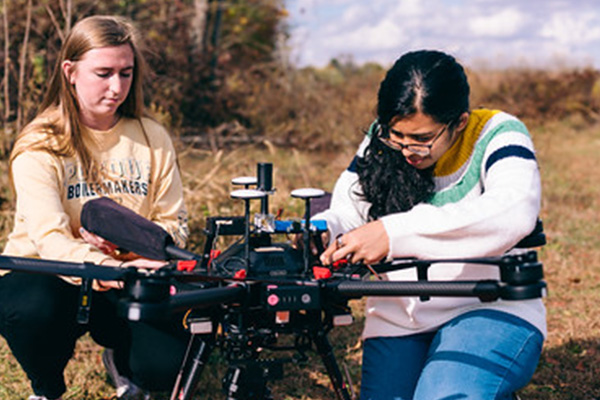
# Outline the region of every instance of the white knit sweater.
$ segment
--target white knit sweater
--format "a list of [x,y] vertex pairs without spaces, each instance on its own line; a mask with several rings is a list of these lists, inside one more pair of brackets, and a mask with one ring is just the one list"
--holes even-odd
[[[533,230],[540,208],[541,189],[539,171],[532,142],[526,127],[514,117],[502,112],[482,109],[473,111],[464,133],[436,164],[434,171],[435,193],[430,202],[418,205],[409,211],[390,215],[381,218],[389,238],[390,257],[414,257],[422,259],[497,256],[510,251],[519,241]],[[529,322],[546,335],[545,309],[541,299],[521,301],[500,301],[484,303],[473,297],[438,298],[422,301],[417,297],[371,297],[367,301],[364,337],[387,336],[400,336],[433,330],[456,316],[475,309],[493,309],[516,315]],[[366,223],[369,204],[359,197],[360,187],[357,174],[353,170],[354,162],[340,177],[335,186],[330,209],[313,218],[326,219],[332,238]],[[456,264],[435,264],[429,270],[429,280],[458,280],[499,279],[498,267],[460,263]],[[415,268],[389,273],[386,278],[392,280],[416,280]],[[357,152],[357,157],[362,157],[370,139],[367,135]]]

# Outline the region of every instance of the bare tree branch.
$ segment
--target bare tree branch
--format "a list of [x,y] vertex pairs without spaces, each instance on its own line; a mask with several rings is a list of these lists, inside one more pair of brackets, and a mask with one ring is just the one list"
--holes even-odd
[[59,0],[59,7],[63,16],[63,19],[66,15],[66,10],[64,0]]
[[[87,1],[85,4],[87,3],[87,7],[82,10],[80,10],[77,14],[81,16],[85,16],[89,14],[90,10],[94,9],[98,3],[99,3],[103,0],[94,0],[93,2],[91,1]],[[71,0],[67,0],[69,1],[70,4],[71,2]],[[69,6],[67,6],[72,8],[72,5]]]
[[31,26],[32,4],[32,0],[28,0],[27,5],[27,12],[26,23],[23,42],[20,59],[18,85],[17,100],[17,111],[16,132],[20,131],[22,125],[23,113],[23,107],[22,102],[23,98],[24,84],[27,60],[27,51]]
[[194,0],[194,16],[191,22],[191,34],[194,51],[197,54],[201,54],[203,50],[205,29],[206,31],[207,14],[209,9],[209,5],[208,0]]
[[71,28],[72,10],[72,0],[67,0],[66,6],[64,0],[60,0],[59,3],[61,11],[62,14],[65,21],[65,25],[64,32],[65,36],[69,33]]
[[10,68],[10,57],[9,53],[10,47],[10,42],[8,22],[8,0],[3,0],[3,14],[4,36],[4,76],[3,78],[4,94],[3,136],[0,150],[3,155],[6,154],[8,147],[8,140],[9,132],[8,123],[11,111],[10,106],[9,74]]
[[64,43],[65,37],[59,24],[53,12],[50,7],[49,7],[46,3],[45,8],[52,22],[56,29],[60,39],[62,40],[60,41]]
[[66,9],[67,7],[67,13],[65,18],[66,20],[66,28],[65,30],[67,35],[70,32],[72,20],[72,0],[67,0],[67,4]]

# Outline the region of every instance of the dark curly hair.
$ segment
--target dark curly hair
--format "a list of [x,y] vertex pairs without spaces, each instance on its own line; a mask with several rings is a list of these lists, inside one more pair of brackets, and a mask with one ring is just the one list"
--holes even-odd
[[379,88],[377,110],[377,121],[364,156],[357,161],[357,171],[362,190],[361,196],[370,203],[369,218],[376,219],[387,214],[411,210],[414,205],[428,200],[434,192],[433,167],[424,170],[420,170],[409,165],[401,154],[388,148],[377,139],[377,130],[386,128],[391,123],[413,115],[419,112],[430,117],[436,122],[449,125],[449,130],[453,129],[463,113],[468,112],[470,89],[464,69],[453,57],[442,52],[429,50],[422,50],[407,53],[400,57],[386,75]]
[[369,214],[370,219],[375,220],[382,216],[394,213],[410,210],[414,205],[428,200],[434,192],[434,185],[432,175],[433,167],[421,170],[410,166],[402,155],[386,146],[373,135],[363,158],[357,159],[357,171],[363,192],[358,194],[371,203]]

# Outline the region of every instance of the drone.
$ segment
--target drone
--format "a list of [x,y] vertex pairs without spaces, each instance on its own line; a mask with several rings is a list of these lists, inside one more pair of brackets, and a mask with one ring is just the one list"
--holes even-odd
[[[169,234],[160,227],[107,198],[100,198],[87,202],[82,210],[81,221],[85,229],[145,258],[168,261],[166,266],[150,272],[133,267],[125,268],[15,257],[0,256],[0,267],[10,270],[82,277],[77,321],[85,324],[90,316],[92,280],[121,281],[125,284],[118,312],[130,321],[161,319],[178,312],[185,314],[184,325],[190,333],[188,349],[171,393],[171,400],[191,400],[210,354],[217,348],[229,365],[222,382],[223,392],[227,400],[273,400],[268,382],[282,378],[284,363],[306,360],[308,351],[316,351],[330,379],[337,400],[352,400],[355,395],[349,376],[340,369],[327,335],[335,328],[352,324],[353,318],[349,302],[367,296],[414,296],[425,302],[432,297],[475,297],[483,302],[521,300],[544,297],[546,293],[542,264],[533,249],[513,256],[424,260],[420,259],[396,259],[375,265],[353,264],[342,260],[329,267],[322,266],[311,248],[322,252],[321,234],[327,231],[326,221],[312,219],[311,202],[327,197],[323,189],[307,188],[293,190],[290,196],[304,202],[303,219],[281,220],[269,213],[269,196],[273,194],[272,163],[257,163],[257,177],[242,176],[231,180],[236,189],[230,192],[231,199],[244,202],[244,216],[207,217],[205,231],[206,241],[201,255],[177,247]],[[455,262],[498,266],[499,280],[457,281],[428,281],[428,269],[434,264]],[[371,279],[375,275],[415,267],[418,279],[414,281],[392,281]],[[539,220],[536,229],[516,247],[530,249],[546,244],[543,228]],[[265,348],[274,353],[284,350],[296,352],[293,358],[263,357]],[[236,241],[221,251],[218,247],[220,237],[234,237]],[[280,239],[291,234],[301,238],[302,246]],[[251,203],[260,201],[260,211],[251,216]],[[184,289],[172,294],[173,283],[183,284]],[[283,335],[291,339],[285,345],[279,344]],[[105,221],[120,221],[118,228]]]

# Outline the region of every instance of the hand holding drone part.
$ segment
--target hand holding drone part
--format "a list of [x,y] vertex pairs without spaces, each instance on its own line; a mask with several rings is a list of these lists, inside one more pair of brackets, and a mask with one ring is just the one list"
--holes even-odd
[[329,265],[341,259],[346,259],[351,263],[376,264],[388,256],[389,250],[389,238],[381,221],[373,221],[349,232],[339,237],[333,242],[328,247],[321,256],[321,262],[325,265]]

